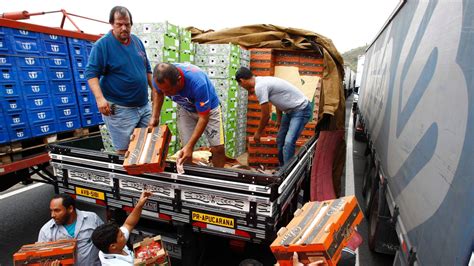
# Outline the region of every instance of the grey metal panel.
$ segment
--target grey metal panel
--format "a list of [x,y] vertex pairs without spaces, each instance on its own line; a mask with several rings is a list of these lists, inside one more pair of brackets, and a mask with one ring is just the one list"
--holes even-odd
[[[474,170],[472,159],[474,155],[474,91],[473,66],[474,50],[473,33],[474,1],[407,1],[383,30],[368,50],[366,55],[358,105],[374,146],[383,176],[387,179],[388,188],[386,196],[391,211],[396,206],[400,211],[396,226],[399,237],[409,249],[415,247],[419,265],[465,265],[472,248],[472,240],[469,236],[474,235],[474,217],[471,204],[462,204],[462,202],[474,202],[474,181],[471,177]],[[442,234],[447,224],[452,230],[447,234]]]

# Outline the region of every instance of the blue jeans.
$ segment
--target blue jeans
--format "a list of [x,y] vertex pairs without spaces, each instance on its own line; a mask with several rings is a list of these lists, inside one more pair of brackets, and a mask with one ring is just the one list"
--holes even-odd
[[[130,140],[130,136],[132,135],[134,128],[142,128],[147,127],[151,117],[151,107],[149,103],[141,107],[127,107],[113,104],[114,114],[107,116],[102,115],[104,121],[109,131],[113,146],[117,151],[122,150],[127,150]],[[112,109],[112,103],[111,106]]]
[[312,108],[309,102],[304,109],[285,114],[283,114],[279,131],[277,137],[278,157],[280,166],[284,166],[294,155],[297,140],[305,126],[311,116]]

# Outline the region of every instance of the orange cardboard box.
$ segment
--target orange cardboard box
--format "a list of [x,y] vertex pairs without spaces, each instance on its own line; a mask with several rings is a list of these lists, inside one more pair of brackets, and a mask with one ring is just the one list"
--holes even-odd
[[317,202],[308,202],[300,209],[296,211],[294,217],[287,226],[280,229],[278,236],[271,245],[271,250],[281,266],[288,266],[293,265],[292,259],[294,251],[298,253],[299,260],[305,265],[318,260],[323,259],[326,265],[332,266],[337,264],[340,259],[342,250],[352,235],[356,226],[362,221],[363,217],[357,202],[355,196],[348,196],[332,200]]
[[14,265],[29,265],[36,266],[45,265],[45,263],[52,262],[58,260],[61,262],[61,265],[72,265],[75,263],[75,259],[76,239],[69,239],[67,240],[60,240],[52,242],[40,242],[33,244],[23,245],[13,256]]
[[136,175],[147,172],[151,173],[164,171],[166,158],[171,137],[170,131],[167,125],[160,125],[162,126],[151,128],[135,128],[131,138],[128,150],[125,155],[125,159],[123,165],[126,170],[129,174]]

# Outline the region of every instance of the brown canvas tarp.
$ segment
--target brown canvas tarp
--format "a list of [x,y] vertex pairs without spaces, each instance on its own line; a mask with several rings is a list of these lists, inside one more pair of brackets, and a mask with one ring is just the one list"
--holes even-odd
[[319,110],[320,115],[318,123],[323,118],[323,114],[330,115],[330,119],[326,125],[322,125],[324,130],[329,130],[344,129],[345,125],[344,121],[345,103],[342,81],[344,74],[342,57],[335,47],[331,40],[319,34],[306,30],[276,26],[268,24],[257,24],[215,31],[204,31],[191,27],[187,29],[192,31],[193,41],[199,43],[231,43],[238,44],[247,48],[273,48],[279,50],[303,50],[313,52],[323,56],[324,60],[324,70],[322,80],[322,86]]

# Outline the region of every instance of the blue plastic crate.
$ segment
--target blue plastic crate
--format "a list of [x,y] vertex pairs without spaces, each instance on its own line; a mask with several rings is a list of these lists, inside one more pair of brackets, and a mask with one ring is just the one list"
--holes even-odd
[[70,65],[68,57],[60,56],[51,56],[47,58],[46,62],[46,66],[50,67],[51,68],[70,68]]
[[87,82],[87,80],[85,76],[85,70],[75,70],[74,73],[74,78],[75,82]]
[[72,60],[72,66],[74,70],[81,69],[85,69],[87,64],[86,59],[84,56],[71,56]]
[[0,100],[4,100],[5,98],[3,97],[15,97],[17,98],[22,96],[20,87],[15,83],[7,84],[9,83],[0,83]]
[[45,121],[50,121],[50,120],[54,121],[56,118],[54,110],[51,108],[44,108],[42,109],[32,110],[28,111],[28,120],[30,123],[35,123]]
[[3,35],[7,34],[11,34],[10,28],[2,27],[0,27],[0,36]]
[[10,28],[9,31],[12,36],[16,37],[27,38],[31,38],[38,39],[40,34],[41,33],[26,30],[22,29]]
[[15,64],[15,57],[11,56],[7,54],[1,54],[0,57],[0,67],[5,67],[10,68],[14,66]]
[[19,81],[28,82],[45,82],[47,78],[46,75],[46,70],[44,67],[40,68],[38,67],[34,68],[30,68],[22,67],[20,68],[19,69]]
[[56,124],[53,119],[50,121],[38,123],[30,123],[30,128],[32,133],[32,137],[35,137],[48,135],[53,134],[57,132]]
[[101,125],[105,123],[103,119],[102,113],[98,112],[96,114],[96,118],[97,124],[100,124]]
[[93,114],[89,114],[91,115],[81,115],[81,121],[82,127],[90,127],[98,124],[97,121],[96,116]]
[[69,68],[50,68],[49,73],[48,71],[49,80],[52,81],[57,81],[61,82],[68,81],[72,81],[72,76]]
[[59,107],[55,108],[56,112],[56,117],[59,119],[72,117],[77,116],[79,115],[78,108],[76,105],[69,105],[71,106],[67,106]]
[[70,38],[67,38],[67,41],[69,45],[85,45],[89,43],[89,41],[82,39],[72,38],[68,37]]
[[15,68],[0,67],[0,83],[9,82],[7,83],[17,82],[17,73],[15,69]]
[[80,82],[77,82],[75,83],[76,91],[81,93],[84,92],[84,93],[87,92],[91,92],[90,88],[88,84],[88,82],[84,81]]
[[36,39],[27,38],[21,37],[13,37],[12,45],[11,45],[13,50],[19,53],[38,54],[40,53],[42,49],[41,48],[38,40]]
[[4,113],[19,112],[23,110],[24,108],[24,103],[21,97],[4,97],[4,98],[0,100],[0,103],[2,107]]
[[48,84],[44,82],[26,83],[23,82],[19,84],[22,89],[24,97],[25,96],[32,96],[47,95],[49,94],[49,90],[47,85]]
[[4,36],[1,36],[0,34],[0,52],[5,53],[10,53],[12,48],[11,49],[11,45],[8,39]]
[[93,100],[93,96],[91,92],[82,92],[78,94],[78,103],[81,105],[93,105],[91,104],[96,102],[94,101]]
[[94,114],[94,111],[91,105],[79,105],[79,110],[81,115],[85,115],[89,116]]
[[22,126],[18,126],[11,128],[6,127],[9,135],[10,141],[12,141],[12,142],[26,139],[31,138],[31,133],[30,128],[26,125]]
[[1,126],[0,127],[0,144],[6,143],[10,141],[10,139],[7,129]]
[[36,55],[19,55],[21,56],[16,56],[16,63],[21,67],[39,67],[43,68],[45,66],[44,61],[45,59]]
[[25,105],[28,110],[33,110],[41,108],[52,108],[52,102],[50,97],[48,96],[26,96],[25,99]]
[[74,94],[70,93],[71,94],[58,94],[53,96],[54,102],[55,107],[62,107],[69,106],[73,104],[77,104],[76,101],[76,97]]
[[73,84],[74,83],[67,81],[63,82],[50,82],[50,89],[51,93],[55,94],[74,93],[74,89]]
[[86,46],[81,44],[70,44],[69,47],[69,51],[71,56],[87,56]]
[[41,39],[49,41],[56,42],[66,43],[66,37],[62,36],[61,36],[50,34],[43,33],[39,35],[41,35]]
[[77,116],[72,116],[68,118],[63,118],[58,120],[58,130],[59,132],[66,131],[70,131],[81,127],[81,123],[79,117]]
[[48,41],[44,41],[44,52],[48,55],[56,55],[67,56],[68,54],[68,49],[66,43],[54,42]]
[[9,142],[10,138],[9,137],[8,130],[7,130],[4,118],[4,115],[0,107],[0,144],[3,143]]
[[28,118],[25,111],[20,111],[18,112],[13,112],[7,113],[5,112],[4,114],[6,126],[9,128],[18,127],[23,127],[28,125]]

